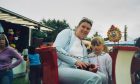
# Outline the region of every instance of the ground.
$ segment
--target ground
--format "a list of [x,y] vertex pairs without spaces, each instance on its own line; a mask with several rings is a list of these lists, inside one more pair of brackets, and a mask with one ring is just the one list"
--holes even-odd
[[27,77],[24,76],[20,77],[14,78],[13,84],[29,84],[29,81],[25,78]]

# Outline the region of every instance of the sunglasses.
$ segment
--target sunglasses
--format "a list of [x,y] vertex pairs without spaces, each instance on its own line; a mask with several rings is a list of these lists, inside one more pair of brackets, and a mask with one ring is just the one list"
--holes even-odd
[[91,23],[92,25],[93,21],[92,20],[86,17],[83,17],[82,20],[85,20]]

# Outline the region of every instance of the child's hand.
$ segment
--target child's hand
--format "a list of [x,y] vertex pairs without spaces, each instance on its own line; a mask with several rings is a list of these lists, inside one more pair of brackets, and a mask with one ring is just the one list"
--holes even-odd
[[100,66],[98,65],[94,65],[98,67],[97,68],[98,70]]
[[94,64],[91,64],[89,67],[89,71],[96,73],[98,69],[98,66]]

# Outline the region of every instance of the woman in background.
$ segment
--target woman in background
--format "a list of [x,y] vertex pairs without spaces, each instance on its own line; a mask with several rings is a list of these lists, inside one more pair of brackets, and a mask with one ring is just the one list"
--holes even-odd
[[[9,46],[9,43],[5,34],[0,34],[0,84],[12,84],[13,78],[13,73],[12,69],[17,66],[22,62],[22,58],[20,54],[13,48]],[[12,62],[13,58],[17,59],[13,64]]]

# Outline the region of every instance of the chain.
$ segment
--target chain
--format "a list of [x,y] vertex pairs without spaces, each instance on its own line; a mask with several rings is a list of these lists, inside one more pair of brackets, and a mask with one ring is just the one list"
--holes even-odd
[[65,56],[74,57],[72,58],[82,59],[80,58],[86,59],[94,57],[96,57],[96,55],[92,56],[82,56],[84,57],[76,56],[64,53],[63,52],[56,49],[57,53],[63,54]]

